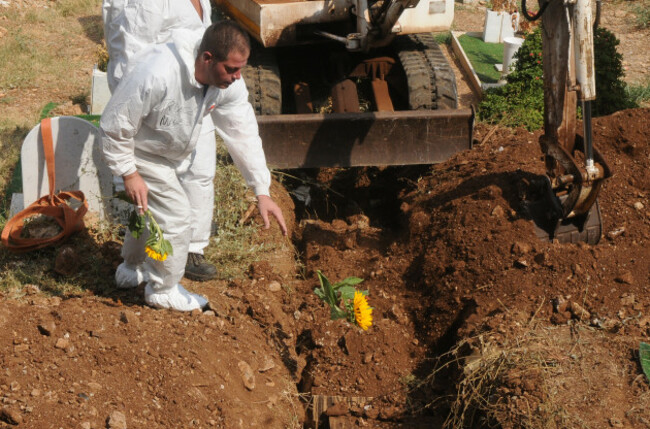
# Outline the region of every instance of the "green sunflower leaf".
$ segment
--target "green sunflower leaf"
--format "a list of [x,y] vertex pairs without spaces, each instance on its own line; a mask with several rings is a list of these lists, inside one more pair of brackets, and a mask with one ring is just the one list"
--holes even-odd
[[139,215],[134,208],[129,217],[129,230],[134,238],[138,239],[144,231],[145,225],[146,224],[144,215]]
[[150,234],[147,239],[146,242],[146,246],[150,247],[155,250],[158,251],[160,246],[159,244],[159,240],[157,238],[154,234]]
[[641,366],[645,375],[650,382],[650,344],[642,342],[640,344],[640,352],[639,354]]
[[168,240],[164,239],[162,239],[161,242],[161,248],[163,252],[163,253],[167,253],[169,255],[173,255],[173,248],[171,244]]
[[364,281],[365,280],[357,277],[348,277],[343,280],[339,282],[334,285],[334,289],[338,289],[342,287],[352,287]]
[[338,291],[342,300],[353,300],[356,289],[352,286],[343,286],[338,289]]
[[[314,292],[333,308],[337,306],[338,301],[334,290],[330,282],[324,274],[319,270],[317,272],[321,286],[321,289],[316,289]],[[319,292],[315,291],[318,290]]]
[[339,319],[346,318],[348,317],[348,313],[337,306],[331,306],[331,319],[334,320]]
[[130,204],[134,204],[132,200],[128,196],[126,192],[124,191],[120,191],[114,194],[114,198],[124,201]]

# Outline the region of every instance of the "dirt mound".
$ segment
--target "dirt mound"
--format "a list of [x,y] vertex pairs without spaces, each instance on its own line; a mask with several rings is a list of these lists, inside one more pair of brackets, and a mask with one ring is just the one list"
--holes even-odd
[[[472,301],[487,313],[499,308],[530,312],[541,298],[557,295],[572,296],[602,318],[615,318],[621,292],[641,294],[647,284],[648,272],[646,243],[649,238],[647,196],[649,185],[647,176],[643,173],[650,163],[647,134],[650,130],[646,120],[649,109],[623,111],[606,118],[598,118],[594,124],[594,142],[611,165],[615,175],[605,183],[600,200],[606,238],[597,246],[544,243],[537,239],[533,225],[522,204],[522,187],[543,172],[543,162],[537,144],[538,135],[518,130],[509,135],[505,130],[491,138],[489,142],[434,168],[430,176],[420,181],[417,188],[404,198],[404,208],[408,218],[411,250],[420,253],[421,286],[446,299],[451,294]],[[454,313],[454,305],[444,310]],[[547,305],[538,316],[546,315]]]
[[[161,427],[237,427],[242,418],[255,427],[281,427],[289,423],[294,413],[290,407],[291,386],[277,385],[272,381],[287,375],[287,370],[278,362],[272,347],[249,327],[251,320],[238,316],[217,318],[214,314],[186,314],[156,311],[145,306],[130,307],[90,297],[68,299],[36,297],[26,298],[26,305],[5,300],[2,305],[3,374],[0,382],[5,410],[3,421],[27,428],[65,427],[103,427],[110,414],[116,411],[124,414],[130,428]],[[249,414],[249,400],[264,404],[253,414]],[[8,413],[18,418],[7,418]]]
[[[594,141],[614,171],[600,195],[605,237],[596,246],[540,242],[522,203],[526,184],[545,172],[537,133],[499,128],[477,147],[435,167],[375,168],[318,171],[311,183],[311,205],[297,199],[296,219],[288,216],[296,248],[283,241],[277,230],[266,231],[263,238],[279,240],[278,253],[251,266],[247,279],[187,285],[209,297],[213,308],[208,313],[182,314],[144,307],[140,291],[113,291],[105,296],[47,297],[33,285],[10,291],[0,303],[0,337],[2,366],[0,427],[46,428],[51,427],[115,428],[123,416],[129,428],[210,427],[314,427],[319,424],[377,427],[570,427],[648,427],[650,390],[638,364],[637,345],[650,334],[650,302],[645,291],[649,279],[648,228],[649,109],[637,109],[594,120]],[[366,332],[342,320],[329,321],[329,309],[314,293],[319,269],[334,283],[350,276],[363,277],[373,311],[373,326]],[[98,254],[76,249],[105,268],[97,271],[110,277],[118,260],[115,245],[105,245]],[[295,279],[286,261],[299,254],[302,274]],[[293,203],[276,184],[274,195],[288,211]],[[478,125],[475,140],[480,143],[492,130]]]

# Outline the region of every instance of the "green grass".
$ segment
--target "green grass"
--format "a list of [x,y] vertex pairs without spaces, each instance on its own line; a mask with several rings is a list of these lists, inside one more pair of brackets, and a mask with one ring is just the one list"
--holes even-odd
[[433,33],[434,38],[436,42],[440,45],[447,45],[451,43],[451,33],[450,31],[447,31],[443,32],[437,32]]
[[73,95],[88,92],[91,81],[83,69],[87,67],[88,56],[93,54],[101,42],[103,35],[100,0],[62,0],[51,3],[47,8],[29,8],[25,11],[21,8],[0,8],[0,21],[7,31],[0,41],[0,115],[0,128],[31,127],[37,123],[39,106],[33,102],[41,97],[48,101],[54,99],[58,102],[69,100]]
[[9,206],[12,194],[20,191],[20,184],[21,172],[19,162],[20,149],[23,141],[29,130],[22,128],[16,128],[12,130],[6,129],[0,129],[0,150],[3,155],[0,159],[0,194],[2,198],[0,209],[0,227],[4,227]]
[[228,279],[241,277],[253,262],[260,260],[263,255],[274,250],[274,244],[267,242],[260,242],[257,238],[259,234],[259,226],[247,222],[242,225],[238,222],[251,203],[256,200],[249,191],[241,174],[231,161],[224,146],[218,138],[217,167],[215,178],[215,201],[214,222],[218,231],[210,240],[210,244],[205,252],[207,259],[217,266],[219,279]]
[[84,15],[91,15],[96,13],[97,0],[62,0],[54,3],[54,6],[58,13],[65,17]]
[[[3,39],[3,43],[0,46],[0,89],[11,89],[15,88],[30,89],[43,80],[42,71],[46,70],[57,76],[66,76],[70,75],[69,64],[65,61],[61,61],[61,55],[57,50],[53,49],[50,42],[46,38],[47,34],[36,34],[23,28],[19,28],[9,32]],[[47,23],[54,19],[50,14],[46,16],[47,12],[42,12],[37,15],[33,15],[32,21],[40,24]],[[69,33],[69,38],[78,37],[75,33]],[[13,15],[7,14],[11,21]]]
[[[39,120],[49,117],[54,117],[58,115],[52,113],[59,105],[58,103],[50,102],[44,107],[40,114]],[[74,116],[83,119],[91,123],[97,127],[99,127],[99,122],[101,118],[101,115],[89,115],[83,114],[81,115],[76,115]]]
[[59,104],[52,102],[50,102],[45,105],[40,114],[39,121],[44,119],[48,117],[52,117],[51,113],[58,105]]
[[29,83],[33,81],[40,68],[38,67],[36,43],[20,29],[13,33],[9,33],[3,38],[3,42],[0,46],[0,88],[12,89],[16,87],[29,87]]
[[635,4],[630,8],[635,17],[636,26],[641,29],[645,29],[650,27],[650,1],[644,0],[646,1],[640,1]]
[[115,288],[112,268],[103,253],[103,244],[114,237],[117,232],[117,227],[113,226],[110,232],[105,225],[98,226],[87,226],[86,230],[73,235],[66,243],[74,249],[78,266],[78,270],[74,274],[65,276],[57,274],[54,270],[56,257],[60,246],[51,246],[46,248],[25,253],[13,253],[0,245],[0,270],[3,274],[0,278],[0,291],[20,295],[24,287],[30,284],[37,285],[45,294],[59,296],[82,295],[90,291],[96,295],[111,295]]
[[494,83],[499,80],[501,73],[495,69],[494,65],[502,63],[503,59],[503,44],[495,43],[487,43],[479,38],[463,34],[458,39],[464,51],[472,65],[481,82],[486,83]]
[[634,103],[639,106],[642,106],[650,104],[650,78],[646,78],[645,82],[641,83],[634,84],[630,84],[626,87],[626,91],[630,101]]

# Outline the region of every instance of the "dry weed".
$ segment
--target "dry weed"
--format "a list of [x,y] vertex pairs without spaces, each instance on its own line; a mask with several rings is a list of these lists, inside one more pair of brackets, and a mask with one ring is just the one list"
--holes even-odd
[[[455,372],[456,384],[451,395],[429,403],[426,408],[440,408],[441,404],[448,406],[450,411],[444,424],[444,428],[490,427],[540,429],[559,428],[598,428],[615,421],[629,420],[643,422],[645,418],[643,404],[650,395],[648,384],[637,375],[638,370],[633,362],[613,360],[614,351],[629,348],[632,353],[636,348],[640,339],[630,338],[621,339],[614,334],[578,323],[549,327],[533,324],[519,332],[508,333],[498,340],[485,334],[463,340],[441,358],[440,363],[425,382],[431,384],[443,373]],[[630,405],[630,411],[624,416],[613,415],[615,408],[609,401],[620,400],[622,396]]]

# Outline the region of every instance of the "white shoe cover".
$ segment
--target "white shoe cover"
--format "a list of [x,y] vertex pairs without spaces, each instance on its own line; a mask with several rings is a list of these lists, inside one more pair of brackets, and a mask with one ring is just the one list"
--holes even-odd
[[141,283],[146,280],[143,272],[140,267],[134,267],[126,262],[122,262],[118,267],[115,274],[115,281],[118,288],[126,289],[129,288],[135,288]]
[[144,294],[146,303],[154,308],[169,309],[180,311],[191,311],[204,308],[208,304],[208,300],[202,296],[197,294],[191,293],[178,284],[171,288],[166,290],[157,292],[147,283]]

